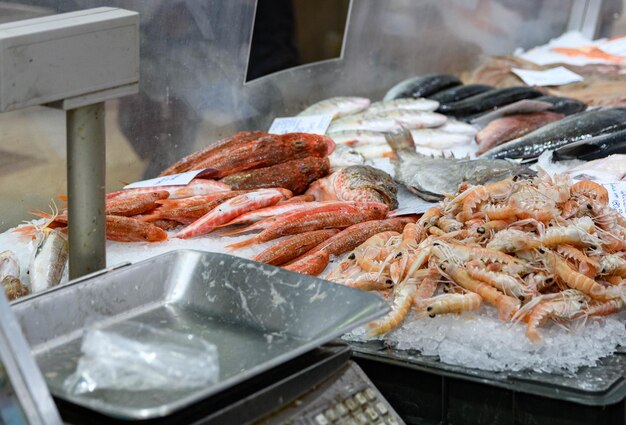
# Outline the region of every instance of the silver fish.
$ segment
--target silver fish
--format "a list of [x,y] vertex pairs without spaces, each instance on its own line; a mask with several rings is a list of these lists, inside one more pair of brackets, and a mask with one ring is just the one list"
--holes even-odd
[[375,102],[371,104],[366,113],[377,113],[394,110],[410,110],[430,112],[435,111],[439,106],[439,102],[433,100],[422,98],[412,99],[414,98],[404,98],[400,99],[396,99],[392,100]]
[[321,114],[332,114],[333,118],[337,118],[361,112],[367,109],[370,105],[370,99],[359,97],[331,97],[333,98],[326,99],[311,105],[298,114],[298,116],[305,116]]
[[378,145],[387,143],[383,132],[380,132],[368,130],[344,130],[346,131],[328,132],[326,135],[332,138],[337,144],[358,145],[358,146],[371,144]]
[[353,148],[347,145],[341,144],[337,144],[334,151],[329,157],[330,164],[331,168],[344,167],[354,165],[361,165],[365,163],[365,157]]
[[421,155],[415,152],[415,145],[410,132],[404,129],[395,132],[387,133],[386,138],[398,159],[394,161],[395,173],[395,179],[406,186],[411,191],[426,201],[439,201],[448,193],[455,193],[462,182],[466,182],[476,185],[500,180],[512,176],[533,174],[527,167],[504,160],[488,160],[482,159],[476,160],[448,158],[432,158]]
[[28,273],[30,278],[30,289],[33,294],[42,291],[59,284],[69,256],[68,249],[68,242],[58,231],[48,228],[44,228],[39,234],[37,240],[36,245],[30,265]]
[[478,131],[477,127],[467,123],[450,118],[441,126],[436,129],[450,133],[462,134],[470,136],[474,136]]
[[0,253],[0,280],[7,276],[13,276],[20,277],[20,271],[19,262],[14,252],[9,250],[7,250]]
[[468,145],[472,143],[473,137],[464,134],[441,131],[439,127],[434,129],[419,129],[410,131],[413,139],[416,146],[422,146],[437,149],[445,149],[456,146],[463,145]]
[[357,130],[388,131],[397,130],[400,125],[410,129],[438,127],[444,124],[447,120],[446,116],[438,113],[407,110],[394,110],[374,114],[362,113],[349,116],[335,120],[331,123],[328,129],[329,133],[346,130]]

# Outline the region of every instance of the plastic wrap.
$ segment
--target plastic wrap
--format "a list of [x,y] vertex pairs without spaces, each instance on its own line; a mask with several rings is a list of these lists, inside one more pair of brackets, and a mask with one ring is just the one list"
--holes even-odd
[[219,377],[219,364],[216,346],[195,336],[166,329],[158,329],[144,324],[133,322],[124,322],[104,328],[92,328],[84,336],[81,348],[82,355],[78,362],[76,371],[64,381],[65,390],[71,394],[78,395],[103,389],[112,390],[139,391],[162,389],[177,390],[206,386],[217,382]]

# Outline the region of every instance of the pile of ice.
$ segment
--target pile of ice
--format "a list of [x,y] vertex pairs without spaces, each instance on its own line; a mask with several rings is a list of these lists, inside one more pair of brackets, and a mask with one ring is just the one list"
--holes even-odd
[[[599,359],[613,354],[618,346],[626,344],[626,314],[597,318],[590,318],[571,323],[566,327],[551,323],[541,328],[543,338],[540,344],[532,344],[525,335],[525,324],[510,324],[498,319],[495,309],[483,305],[478,311],[459,315],[444,315],[433,318],[421,317],[412,312],[399,328],[380,338],[398,350],[419,350],[423,355],[438,356],[441,362],[453,365],[492,371],[515,371],[528,370],[551,373],[571,373],[583,366],[594,366]],[[364,327],[360,327],[343,337],[348,340],[364,341],[366,336]]]

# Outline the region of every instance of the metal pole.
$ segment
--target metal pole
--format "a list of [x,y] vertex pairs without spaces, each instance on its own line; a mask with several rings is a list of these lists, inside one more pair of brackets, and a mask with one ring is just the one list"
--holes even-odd
[[69,274],[70,280],[106,267],[105,247],[105,115],[104,102],[66,111],[67,137],[67,158],[69,230]]

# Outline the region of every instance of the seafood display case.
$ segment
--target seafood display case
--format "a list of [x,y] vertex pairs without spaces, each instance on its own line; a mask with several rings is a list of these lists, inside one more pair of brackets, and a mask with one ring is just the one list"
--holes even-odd
[[[495,372],[445,364],[439,358],[379,342],[330,342],[358,324],[365,323],[384,310],[384,301],[362,298],[356,293],[282,270],[218,254],[181,251],[90,276],[16,302],[12,306],[64,419],[71,423],[133,423],[305,423],[309,424],[342,423],[477,424],[623,424],[626,413],[626,351],[622,348],[593,367],[583,367],[573,373]],[[248,82],[247,77],[257,2],[245,0],[224,1],[88,0],[20,0],[12,10],[40,15],[100,6],[120,7],[139,12],[141,23],[141,93],[110,105],[107,114],[115,142],[126,162],[118,167],[137,178],[152,177],[179,159],[240,130],[267,130],[274,118],[292,116],[320,100],[336,96],[360,96],[379,100],[390,87],[408,77],[439,72],[456,74],[476,68],[484,59],[539,45],[571,29],[579,30],[589,37],[608,35],[615,14],[611,1],[574,0],[509,2],[496,0],[475,2],[392,0],[352,0],[350,4],[340,57],[287,69]],[[219,349],[228,351],[226,375],[208,388],[137,393],[100,390],[84,395],[70,394],[64,384],[81,359],[83,325],[93,320],[101,326],[113,326],[130,318],[153,327],[165,327],[210,339],[218,334]],[[198,289],[199,282],[226,280],[234,275],[245,294],[228,287]],[[0,117],[0,126],[19,122],[20,116]],[[516,89],[533,99],[541,93],[527,87]],[[275,281],[282,276],[290,283],[276,293]],[[55,189],[43,187],[40,199],[50,199]]]

